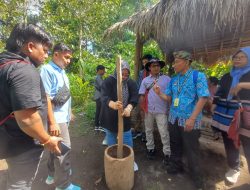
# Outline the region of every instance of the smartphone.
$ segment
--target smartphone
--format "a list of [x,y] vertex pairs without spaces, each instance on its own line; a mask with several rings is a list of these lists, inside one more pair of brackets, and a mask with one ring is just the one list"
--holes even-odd
[[62,142],[59,142],[59,146],[61,153],[61,155],[65,155],[67,153],[71,150],[71,148]]

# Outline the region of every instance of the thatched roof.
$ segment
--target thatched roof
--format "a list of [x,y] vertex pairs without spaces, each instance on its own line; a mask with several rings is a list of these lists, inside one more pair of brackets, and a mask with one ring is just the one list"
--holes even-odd
[[196,58],[202,56],[204,60],[210,62],[219,57],[219,56],[231,54],[235,49],[243,46],[250,45],[250,0],[162,0],[154,6],[152,8],[135,14],[123,21],[115,24],[108,29],[105,34],[109,37],[118,32],[124,31],[124,29],[129,29],[149,39],[150,38],[156,40],[163,51],[169,54],[173,51],[182,49],[191,50]]

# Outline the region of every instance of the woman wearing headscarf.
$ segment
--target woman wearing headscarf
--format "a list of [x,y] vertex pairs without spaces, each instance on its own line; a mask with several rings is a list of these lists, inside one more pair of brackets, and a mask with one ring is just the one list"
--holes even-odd
[[[232,56],[233,66],[231,72],[224,75],[221,79],[218,90],[215,94],[213,104],[213,108],[212,112],[214,113],[213,117],[212,126],[219,130],[222,135],[227,158],[227,161],[229,168],[228,172],[225,175],[226,180],[232,184],[236,183],[240,174],[240,156],[239,149],[235,146],[234,142],[228,135],[229,126],[230,126],[233,120],[234,116],[240,105],[238,101],[242,102],[243,107],[250,106],[250,47],[244,47],[238,51]],[[240,123],[240,140],[242,144],[244,150],[245,156],[247,160],[248,166],[250,166],[250,129],[243,129],[242,127],[243,123]]]
[[133,147],[132,133],[131,132],[130,115],[132,110],[136,105],[138,101],[137,85],[130,77],[130,68],[128,63],[123,60],[121,65],[122,73],[122,92],[123,102],[118,101],[117,94],[117,77],[116,68],[114,74],[105,79],[102,85],[101,92],[102,109],[101,114],[101,122],[102,126],[106,129],[106,136],[107,142],[109,146],[117,144],[118,122],[118,110],[123,108],[123,115],[124,129],[123,138],[124,142],[123,143],[131,147]]

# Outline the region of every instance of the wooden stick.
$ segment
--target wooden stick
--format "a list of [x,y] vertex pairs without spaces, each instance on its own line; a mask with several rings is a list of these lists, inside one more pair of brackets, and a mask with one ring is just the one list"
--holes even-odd
[[[123,158],[123,132],[124,128],[123,123],[123,119],[122,114],[123,110],[118,110],[118,143],[117,154],[117,158]],[[117,95],[118,101],[123,102],[122,91],[122,79],[121,62],[121,56],[118,56],[117,60],[117,64],[116,69],[117,67]]]

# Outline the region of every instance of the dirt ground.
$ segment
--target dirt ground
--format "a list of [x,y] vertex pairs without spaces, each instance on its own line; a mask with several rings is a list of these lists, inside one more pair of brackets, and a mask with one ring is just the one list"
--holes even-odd
[[[104,133],[95,133],[93,130],[93,125],[86,122],[83,114],[79,114],[75,123],[71,125],[70,129],[72,145],[72,154],[71,156],[73,173],[72,178],[73,183],[80,185],[86,190],[104,190],[108,189],[105,184],[104,169],[104,151],[106,147],[102,146],[101,143],[104,137]],[[134,141],[135,160],[139,167],[139,171],[135,173],[135,184],[133,190],[195,190],[195,189],[189,176],[188,172],[174,176],[168,175],[165,168],[162,163],[162,155],[160,139],[157,130],[155,134],[156,140],[157,156],[155,160],[147,160],[145,151],[146,149],[145,145],[139,138]],[[223,145],[220,143],[211,141],[201,138],[202,160],[202,168],[204,172],[206,186],[206,190],[250,190],[250,177],[247,170],[247,165],[244,156],[242,156],[241,167],[241,173],[239,181],[233,186],[229,186],[224,183],[224,174],[227,169],[224,153]],[[47,153],[45,153],[40,166],[38,174],[33,185],[33,190],[51,190],[55,188],[53,185],[49,186],[44,183],[47,176],[47,172],[46,163]],[[6,181],[7,171],[6,173],[7,166],[4,160],[0,160],[0,190],[5,190],[4,185]]]

